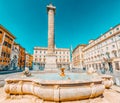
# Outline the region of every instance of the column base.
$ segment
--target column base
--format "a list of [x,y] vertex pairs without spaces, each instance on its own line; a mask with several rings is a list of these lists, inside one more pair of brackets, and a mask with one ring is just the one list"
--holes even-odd
[[43,70],[48,71],[57,71],[58,70],[56,62],[56,55],[52,54],[54,55],[46,55],[46,60],[45,69]]

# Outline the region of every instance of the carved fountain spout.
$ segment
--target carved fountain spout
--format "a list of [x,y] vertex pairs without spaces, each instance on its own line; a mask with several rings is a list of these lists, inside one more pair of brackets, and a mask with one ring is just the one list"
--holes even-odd
[[60,68],[61,72],[60,71],[60,76],[63,77],[65,76],[65,71],[64,73],[65,68]]

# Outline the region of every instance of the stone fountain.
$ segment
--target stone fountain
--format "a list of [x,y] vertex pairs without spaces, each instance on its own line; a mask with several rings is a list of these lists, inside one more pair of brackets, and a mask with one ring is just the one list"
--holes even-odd
[[111,78],[105,76],[101,77],[93,73],[94,74],[89,75],[86,73],[69,73],[65,74],[64,69],[66,68],[62,68],[59,70],[61,70],[60,74],[54,73],[32,74],[32,76],[30,77],[22,77],[18,76],[14,78],[8,78],[4,81],[6,82],[5,87],[5,92],[9,95],[32,95],[38,97],[43,100],[46,101],[52,101],[56,102],[63,101],[71,101],[84,99],[93,98],[102,95],[104,91],[105,87],[111,86],[112,84],[111,85],[107,85],[107,83],[110,84],[109,78]]

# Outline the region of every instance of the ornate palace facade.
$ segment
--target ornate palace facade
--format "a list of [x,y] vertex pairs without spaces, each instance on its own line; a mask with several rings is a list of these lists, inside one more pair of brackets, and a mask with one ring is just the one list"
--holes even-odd
[[[47,51],[48,49],[44,47],[34,47],[33,61],[33,65],[35,69],[44,69],[45,68],[46,60]],[[70,50],[69,49],[61,48],[55,48],[56,61],[57,67],[58,68],[62,67],[63,66],[64,66],[68,69],[70,65]]]
[[[112,28],[96,39],[94,40],[90,40],[89,44],[82,49],[83,57],[84,57],[84,61],[83,66],[86,66],[84,67],[88,68],[92,67],[96,69],[103,68],[103,67],[108,70],[108,69],[112,68],[116,70],[120,70],[120,24]],[[74,63],[74,60],[73,61]]]

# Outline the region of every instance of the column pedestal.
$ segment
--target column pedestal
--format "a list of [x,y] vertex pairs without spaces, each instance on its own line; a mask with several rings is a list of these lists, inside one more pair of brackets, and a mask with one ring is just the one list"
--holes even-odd
[[45,71],[58,71],[56,61],[56,55],[52,54],[53,55],[48,54],[47,56],[46,54],[46,62],[45,67]]

